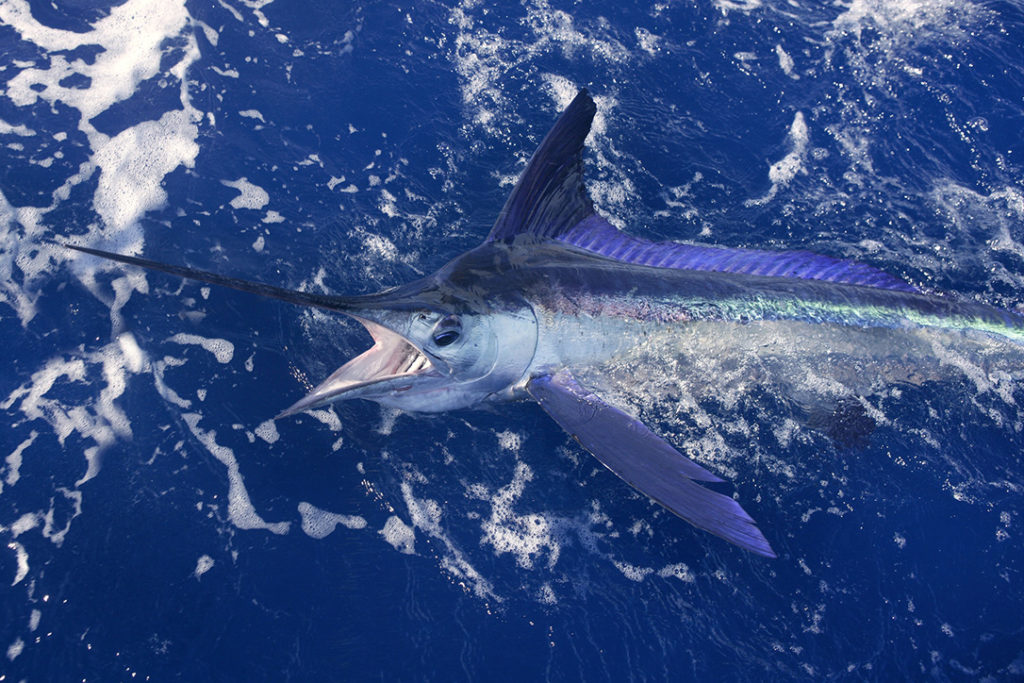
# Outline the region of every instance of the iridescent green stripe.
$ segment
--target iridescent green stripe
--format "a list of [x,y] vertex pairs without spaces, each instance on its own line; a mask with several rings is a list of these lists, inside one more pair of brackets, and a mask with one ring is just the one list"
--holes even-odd
[[966,304],[948,303],[953,307],[965,306],[981,308],[988,315],[971,315],[964,313],[945,315],[924,312],[911,306],[896,307],[870,304],[857,304],[829,301],[808,301],[795,298],[763,298],[689,301],[681,304],[689,311],[692,320],[725,320],[741,322],[748,320],[791,320],[868,327],[926,327],[957,331],[971,330],[1002,336],[1024,345],[1024,327],[999,320],[1004,314],[997,309],[985,307],[979,304]]

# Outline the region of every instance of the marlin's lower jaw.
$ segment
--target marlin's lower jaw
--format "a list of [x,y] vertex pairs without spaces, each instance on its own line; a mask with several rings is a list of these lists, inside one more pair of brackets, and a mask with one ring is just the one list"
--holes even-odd
[[360,398],[378,401],[392,395],[412,390],[425,382],[431,385],[442,377],[427,356],[402,336],[380,325],[365,319],[352,316],[365,326],[375,341],[373,346],[338,369],[306,396],[277,415],[275,419],[289,416],[339,400],[353,398]]

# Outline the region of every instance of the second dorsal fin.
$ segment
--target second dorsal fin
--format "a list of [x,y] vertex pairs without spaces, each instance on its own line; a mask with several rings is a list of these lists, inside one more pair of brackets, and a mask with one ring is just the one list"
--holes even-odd
[[557,241],[618,261],[663,268],[716,272],[725,272],[772,277],[816,280],[909,292],[919,291],[916,287],[893,275],[869,265],[836,258],[804,250],[776,252],[752,249],[705,246],[670,241],[654,242],[622,232],[598,215],[594,214],[557,236]]

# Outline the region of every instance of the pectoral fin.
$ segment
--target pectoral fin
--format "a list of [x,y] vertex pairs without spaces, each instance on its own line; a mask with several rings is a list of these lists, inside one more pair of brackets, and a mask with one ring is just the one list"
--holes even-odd
[[747,550],[768,557],[777,557],[752,518],[730,497],[710,490],[693,481],[721,482],[721,479],[687,458],[638,420],[607,404],[581,387],[567,370],[552,375],[535,378],[526,385],[529,392],[552,418],[609,469],[636,489],[652,498],[675,514],[697,527],[719,536]]

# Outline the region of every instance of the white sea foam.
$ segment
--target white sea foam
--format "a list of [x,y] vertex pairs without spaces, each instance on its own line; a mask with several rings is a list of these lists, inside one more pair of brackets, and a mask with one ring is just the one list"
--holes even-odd
[[534,33],[537,42],[530,48],[536,51],[552,45],[559,47],[565,57],[570,58],[582,53],[591,58],[611,63],[627,61],[631,55],[630,50],[617,40],[613,31],[589,28],[584,31],[577,27],[572,14],[563,10],[552,8],[546,0],[533,0],[527,7],[526,21]]
[[469,562],[464,551],[457,547],[441,526],[441,507],[436,501],[425,498],[417,498],[414,494],[411,481],[407,480],[400,485],[413,527],[422,531],[429,537],[438,542],[441,547],[441,567],[466,589],[481,599],[491,599],[500,603],[501,599],[495,592],[492,584]]
[[[331,176],[328,181],[327,184],[328,189],[333,191],[338,185],[346,181],[346,176],[337,177]],[[359,191],[357,187],[353,184],[349,184],[348,186],[339,190],[339,192],[347,193],[351,194]]]
[[24,137],[28,137],[36,135],[35,131],[22,124],[17,125],[15,126],[0,119],[0,135],[14,135]]
[[0,485],[0,492],[3,492],[3,482],[10,486],[14,486],[20,478],[20,468],[22,464],[24,451],[33,443],[38,436],[39,432],[32,430],[29,436],[16,447],[14,451],[5,458],[6,468],[3,481]]
[[214,558],[204,554],[198,558],[193,574],[196,579],[198,579],[212,568],[215,564]]
[[268,420],[261,423],[255,430],[255,435],[268,443],[276,443],[280,438],[276,427],[276,423],[272,420]]
[[498,441],[499,445],[502,449],[517,452],[521,448],[523,440],[523,436],[520,434],[510,430],[506,430],[501,432],[497,433]]
[[[130,98],[141,82],[158,75],[163,54],[161,46],[168,37],[181,35],[189,19],[183,0],[167,0],[163,2],[132,0],[112,9],[109,14],[93,23],[91,32],[79,33],[46,27],[34,19],[27,0],[8,0],[0,6],[0,20],[13,28],[26,41],[33,43],[46,51],[59,53],[85,45],[101,45],[104,49],[91,64],[79,59],[69,64],[60,53],[54,56],[48,69],[24,69],[9,82],[7,95],[19,106],[25,106],[41,98],[51,102],[60,101],[81,112],[83,126],[114,103]],[[65,87],[59,83],[75,73],[88,77],[91,82],[88,88]]]
[[402,413],[399,409],[384,406],[380,406],[380,422],[376,428],[376,432],[382,436],[386,436],[391,434],[394,428],[396,421]]
[[415,533],[412,527],[404,523],[399,517],[392,515],[386,520],[385,525],[378,533],[393,547],[400,552],[404,554],[415,554]]
[[239,0],[245,5],[250,8],[260,25],[265,28],[271,24],[261,9],[267,5],[271,4],[274,0]]
[[179,367],[185,364],[184,360],[167,356],[163,360],[154,362],[152,368],[154,385],[159,395],[165,400],[181,408],[187,409],[191,407],[191,401],[180,396],[166,384],[165,375],[167,368]]
[[[821,129],[833,137],[850,165],[842,180],[869,193],[876,193],[881,183],[890,183],[891,179],[878,177],[872,155],[891,143],[882,140],[887,135],[886,123],[879,118],[880,107],[889,107],[908,98],[932,100],[937,111],[946,111],[946,123],[970,146],[979,134],[974,125],[975,119],[962,120],[948,104],[962,94],[952,82],[937,75],[944,72],[947,60],[963,54],[964,45],[975,42],[980,28],[989,25],[996,14],[982,3],[968,3],[950,0],[847,0],[839,5],[843,10],[824,34],[824,59],[821,67],[826,71],[837,70],[836,81],[849,84],[836,94],[835,120],[829,121],[816,117]],[[933,274],[941,271],[944,265],[932,249],[902,249],[904,253],[888,257],[908,261],[920,271]],[[890,247],[915,242],[905,234],[930,221],[898,220],[879,224],[876,229],[892,235],[882,241]],[[886,215],[897,215],[903,212],[891,206]],[[931,136],[920,142],[927,146],[935,143]],[[894,186],[892,192],[907,191]],[[838,199],[841,207],[847,200]]]
[[731,11],[735,11],[749,13],[762,7],[762,0],[713,0],[714,5],[718,10],[727,15]]
[[24,513],[10,526],[10,530],[13,537],[16,538],[26,532],[36,528],[41,524],[41,515],[36,513]]
[[[26,533],[39,529],[42,536],[58,546],[62,545],[74,519],[81,514],[82,495],[80,491],[73,491],[61,486],[57,488],[55,494],[50,501],[50,506],[46,511],[24,512],[7,530],[0,524],[0,531],[9,531],[14,540]],[[16,573],[12,585],[16,585],[27,577],[29,570],[29,556],[23,544],[15,540],[8,543],[8,548],[15,552]]]
[[146,121],[129,128],[111,138],[97,142],[92,161],[101,171],[94,199],[94,207],[103,220],[105,242],[134,252],[141,244],[141,233],[135,224],[146,212],[165,206],[167,196],[162,184],[163,178],[180,166],[192,168],[199,149],[195,141],[198,135],[194,111],[184,109],[165,113],[156,121]]
[[16,568],[15,576],[12,582],[12,586],[16,585],[22,581],[27,575],[29,570],[28,553],[20,542],[12,541],[7,546],[15,552]]
[[193,334],[179,333],[168,338],[168,341],[183,345],[199,345],[214,356],[219,363],[226,364],[232,360],[234,352],[234,347],[233,343],[227,340],[219,338],[208,338]]
[[530,29],[532,35],[522,40],[508,38],[491,28],[493,21],[486,8],[476,0],[464,0],[450,12],[449,22],[458,29],[450,55],[460,80],[463,102],[471,111],[473,125],[490,136],[502,135],[502,117],[508,105],[503,88],[505,79],[517,66],[529,63],[531,58],[540,53],[558,50],[568,57],[581,55],[600,63],[624,63],[633,58],[631,50],[618,41],[615,32],[603,26],[580,29],[569,12],[552,8],[546,0],[531,0],[525,4],[526,14],[522,22]]
[[[943,237],[923,234],[924,227],[915,225],[916,239],[943,246],[913,257],[913,264],[929,273],[951,272],[958,280],[963,278],[956,272],[963,268],[973,268],[972,262],[959,259],[940,258],[944,254],[967,252],[984,261],[984,269],[988,274],[987,294],[997,288],[1017,292],[1024,291],[1024,277],[1007,267],[1005,258],[997,258],[989,252],[1005,252],[1024,259],[1024,241],[1021,237],[1021,224],[1024,219],[1024,192],[1012,185],[985,194],[948,179],[939,179],[927,197],[928,202],[940,215],[947,228]],[[1020,303],[1016,297],[1002,303],[1008,307]]]
[[385,236],[373,234],[365,234],[363,237],[363,246],[367,251],[370,258],[375,261],[383,260],[386,261],[393,261],[398,257],[398,252],[397,248],[393,242]]
[[[37,234],[43,230],[39,226],[40,210],[32,207],[13,207],[0,190],[0,244],[4,245],[0,253],[0,302],[7,304],[14,310],[23,326],[27,325],[36,314],[36,301],[39,295],[32,291],[31,285],[47,269],[52,249],[46,248],[33,252],[19,248],[24,242],[18,226],[28,235]],[[19,284],[19,280],[24,280],[24,284]]]
[[133,373],[141,373],[145,367],[146,358],[144,353],[139,346],[134,336],[130,333],[125,332],[117,337],[117,343],[125,362],[126,369]]
[[858,34],[869,26],[889,32],[906,32],[905,40],[914,40],[913,32],[926,29],[939,30],[955,33],[959,31],[961,23],[964,19],[977,13],[978,9],[957,0],[849,0],[843,3],[845,10],[833,21],[833,27],[837,30],[849,30]]
[[244,209],[261,210],[270,202],[269,194],[262,188],[250,182],[244,177],[233,181],[223,180],[220,182],[226,186],[236,189],[240,194],[230,201],[230,205],[236,209]]
[[[830,68],[838,52],[845,78],[853,78],[863,87],[884,97],[903,98],[908,88],[917,89],[941,101],[950,94],[948,82],[929,83],[935,61],[929,55],[946,54],[946,50],[956,51],[961,43],[974,40],[976,28],[989,22],[996,14],[981,3],[967,3],[956,0],[849,0],[841,4],[845,11],[838,15],[825,35],[825,67]],[[828,127],[837,137],[859,140],[879,130],[867,122],[874,119],[870,103],[856,98],[843,103],[843,121]],[[914,46],[927,43],[928,50],[916,51]],[[962,126],[950,116],[949,124],[956,128]]]
[[512,482],[498,490],[491,500],[491,516],[480,524],[483,531],[481,544],[493,546],[497,554],[512,553],[520,567],[530,569],[539,558],[546,555],[546,567],[551,568],[557,563],[561,550],[560,543],[556,540],[550,521],[545,515],[537,513],[517,515],[514,510],[514,506],[523,493],[527,482],[534,478],[531,470],[525,463],[517,462]]
[[679,563],[668,565],[657,571],[658,576],[662,578],[674,578],[687,583],[692,583],[696,580],[694,574],[685,563]]
[[[58,102],[79,112],[78,127],[87,137],[92,156],[53,193],[53,203],[48,207],[14,209],[0,197],[0,239],[11,247],[0,256],[0,276],[10,275],[13,259],[24,276],[24,292],[14,291],[4,283],[2,300],[14,307],[24,325],[36,314],[34,296],[29,293],[42,272],[52,269],[52,261],[68,258],[66,250],[32,249],[36,237],[44,232],[39,219],[69,196],[72,188],[99,173],[93,205],[102,222],[85,241],[133,253],[141,249],[142,237],[136,221],[146,212],[160,207],[167,201],[162,179],[177,167],[191,167],[198,152],[196,141],[201,114],[193,108],[188,97],[186,71],[200,56],[184,0],[129,0],[92,24],[91,30],[81,33],[46,27],[35,19],[26,0],[10,0],[0,4],[0,22],[12,27],[22,40],[50,54],[43,67],[21,64],[22,69],[7,82],[4,94],[15,106],[27,107],[41,99],[55,106]],[[181,108],[168,111],[155,120],[141,122],[111,136],[96,130],[91,121],[115,104],[133,96],[140,83],[159,75],[167,40],[184,38],[179,61],[167,67],[167,72],[179,81]],[[112,322],[119,327],[119,310],[134,291],[144,288],[144,276],[117,280],[122,288],[110,301],[92,281],[95,268],[110,268],[92,260],[87,267],[79,264],[74,271],[92,292],[111,307]],[[64,54],[82,46],[101,46],[91,64],[79,58],[69,62]],[[62,85],[73,74],[89,80],[88,88]],[[27,239],[6,239],[16,224]],[[13,281],[8,277],[0,277],[6,283]]]
[[240,12],[234,7],[223,0],[218,0],[218,4],[223,8],[229,11],[237,22],[244,22],[244,18]]
[[639,46],[650,55],[656,55],[661,49],[660,45],[662,40],[660,36],[655,35],[645,28],[637,27],[634,31]]
[[367,526],[367,521],[361,516],[339,514],[320,509],[307,502],[300,502],[297,508],[302,518],[302,531],[312,538],[322,539],[333,533],[338,525],[354,530],[363,529]]
[[646,567],[641,567],[619,560],[612,560],[614,566],[627,578],[636,582],[641,582],[650,575],[654,573],[654,569]]
[[802,112],[797,111],[787,135],[791,145],[791,151],[781,159],[770,166],[768,175],[772,185],[768,192],[760,198],[746,200],[745,205],[750,206],[765,204],[773,199],[780,189],[785,187],[795,178],[798,173],[807,173],[804,164],[806,158],[809,135],[807,126]]
[[199,425],[202,416],[196,413],[186,413],[181,416],[197,440],[219,461],[226,467],[228,480],[228,515],[232,524],[240,529],[265,529],[277,534],[288,533],[290,522],[267,523],[256,511],[252,504],[233,450],[217,443],[215,430],[203,430]]
[[312,410],[306,412],[333,431],[336,432],[342,430],[342,425],[337,413],[329,409],[322,409],[320,410]]
[[794,72],[794,63],[793,59],[784,49],[780,43],[775,46],[775,51],[778,58],[780,68],[788,76],[794,79],[799,79],[799,75]]
[[475,110],[474,124],[486,127],[491,125],[495,116],[494,107],[504,101],[499,82],[507,66],[505,61],[514,59],[512,46],[501,36],[477,25],[472,13],[477,3],[472,0],[465,0],[453,9],[448,21],[458,29],[452,53],[456,71],[461,80],[462,97],[464,104],[473,106]]
[[[42,519],[43,523],[42,536],[58,546],[62,545],[67,534],[70,530],[73,520],[81,514],[82,506],[82,492],[76,489],[72,490],[65,487],[58,487],[57,491],[64,499],[54,496],[50,503],[50,508],[44,513]],[[58,525],[63,520],[63,526]],[[82,484],[80,480],[76,485]]]
[[6,653],[7,657],[10,661],[14,661],[23,651],[25,643],[19,636],[9,646]]
[[538,591],[537,600],[541,603],[547,605],[554,605],[558,603],[557,596],[550,583],[544,582]]
[[[24,417],[13,426],[39,419],[49,423],[61,444],[75,432],[97,444],[84,450],[88,468],[77,486],[92,478],[99,471],[101,451],[119,438],[130,438],[131,430],[128,418],[115,401],[125,392],[128,374],[146,369],[145,363],[129,341],[111,343],[94,352],[80,353],[78,357],[50,359],[30,377],[29,381],[16,389],[4,400],[0,402],[0,407],[10,409],[16,405]],[[80,406],[68,406],[63,398],[49,398],[49,394],[59,383],[96,381],[92,374],[98,370],[106,384],[100,389],[98,398],[90,399]]]

